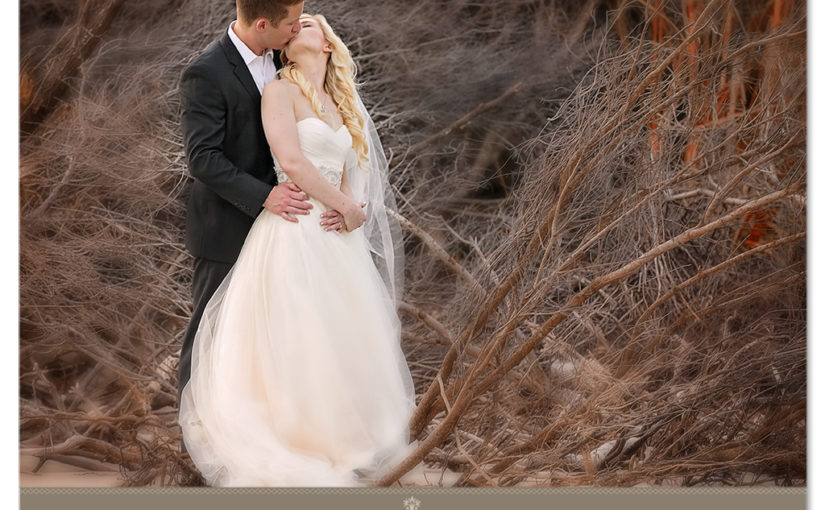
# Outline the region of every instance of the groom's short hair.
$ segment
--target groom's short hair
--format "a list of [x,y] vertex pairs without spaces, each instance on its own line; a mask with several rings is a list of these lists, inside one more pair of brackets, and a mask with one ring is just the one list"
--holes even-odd
[[236,0],[236,9],[239,20],[243,25],[248,25],[260,18],[268,19],[272,24],[277,24],[287,16],[288,10],[287,8],[300,2],[302,0]]

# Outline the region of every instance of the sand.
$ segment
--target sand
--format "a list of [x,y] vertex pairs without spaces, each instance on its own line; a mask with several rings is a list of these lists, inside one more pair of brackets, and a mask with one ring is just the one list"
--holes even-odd
[[[125,485],[125,479],[121,474],[117,465],[78,457],[63,456],[59,460],[49,459],[38,469],[36,469],[40,461],[38,457],[30,455],[20,455],[20,487],[120,487]],[[428,468],[420,464],[403,476],[399,481],[402,487],[450,487],[454,485],[461,474],[450,471],[434,468]]]
[[[117,465],[81,458],[73,459],[63,458],[73,464],[50,459],[45,462],[39,469],[35,470],[40,461],[38,457],[27,455],[20,455],[20,487],[117,487],[122,486],[125,480],[121,475]],[[81,467],[73,463],[87,466]]]

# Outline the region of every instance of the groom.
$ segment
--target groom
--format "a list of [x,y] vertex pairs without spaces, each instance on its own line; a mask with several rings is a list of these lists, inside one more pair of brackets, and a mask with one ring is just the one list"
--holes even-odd
[[[237,18],[223,35],[207,47],[183,72],[180,83],[182,117],[181,121],[188,167],[193,179],[187,209],[185,244],[194,258],[192,288],[194,303],[191,319],[182,342],[179,365],[178,398],[189,379],[193,341],[205,306],[236,260],[255,217],[265,208],[289,221],[298,222],[294,215],[307,214],[311,206],[306,195],[293,182],[278,184],[273,169],[273,162],[263,129],[261,118],[261,93],[264,86],[275,78],[276,67],[280,67],[279,52],[301,29],[299,18],[303,10],[303,0],[236,0]],[[339,228],[340,217],[333,211],[322,216],[325,225]]]

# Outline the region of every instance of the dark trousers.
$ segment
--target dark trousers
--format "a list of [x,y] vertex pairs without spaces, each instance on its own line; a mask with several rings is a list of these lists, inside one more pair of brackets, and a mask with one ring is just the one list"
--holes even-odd
[[181,394],[191,375],[191,358],[194,338],[206,305],[233,265],[232,264],[200,258],[195,258],[192,281],[193,307],[193,312],[182,343],[179,363],[178,386],[178,402],[180,402]]

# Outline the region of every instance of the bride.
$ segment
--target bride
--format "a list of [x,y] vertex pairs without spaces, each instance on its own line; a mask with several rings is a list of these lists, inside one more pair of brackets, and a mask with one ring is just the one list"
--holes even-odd
[[[194,342],[190,379],[182,392],[179,418],[186,449],[209,486],[361,486],[387,472],[410,452],[408,423],[415,406],[413,382],[400,345],[400,325],[395,309],[401,262],[397,225],[385,214],[384,203],[394,204],[386,183],[386,163],[372,123],[354,88],[355,66],[346,46],[334,33],[323,16],[302,15],[300,32],[286,47],[281,58],[287,61],[280,78],[265,87],[261,101],[264,127],[274,158],[279,182],[292,181],[310,196],[311,214],[294,223],[263,209],[251,228],[235,265],[208,303]],[[332,210],[339,211],[343,228],[322,227],[320,213]]]

